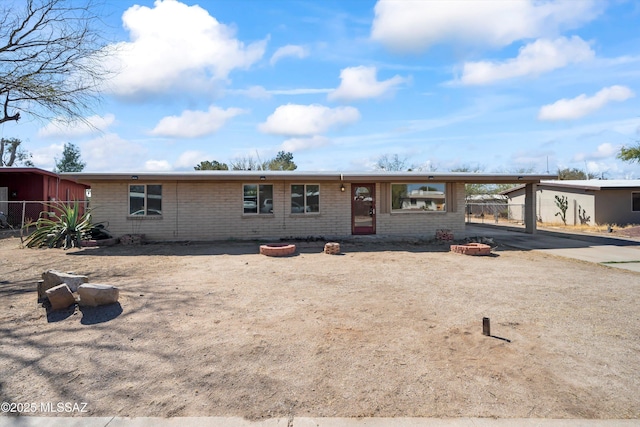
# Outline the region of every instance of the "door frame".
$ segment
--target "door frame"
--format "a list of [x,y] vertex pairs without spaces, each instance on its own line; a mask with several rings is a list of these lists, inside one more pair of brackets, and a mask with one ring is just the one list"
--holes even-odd
[[[376,234],[376,183],[351,183],[351,215],[352,235],[369,235]],[[372,200],[372,212],[371,216],[372,220],[372,225],[365,227],[356,227],[355,216],[355,193],[357,188],[364,186],[369,187]]]

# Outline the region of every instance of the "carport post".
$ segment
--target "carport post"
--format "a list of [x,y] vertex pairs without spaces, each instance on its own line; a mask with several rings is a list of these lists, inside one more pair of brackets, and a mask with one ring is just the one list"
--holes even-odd
[[525,184],[525,200],[524,215],[525,229],[526,233],[535,234],[536,232],[536,184],[532,183]]

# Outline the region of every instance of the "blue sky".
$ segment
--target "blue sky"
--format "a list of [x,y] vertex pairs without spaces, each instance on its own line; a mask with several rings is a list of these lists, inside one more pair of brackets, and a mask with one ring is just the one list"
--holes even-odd
[[66,141],[79,146],[88,171],[153,171],[190,170],[203,159],[224,162],[250,156],[265,160],[281,150],[292,152],[300,170],[372,171],[379,156],[397,154],[414,167],[444,172],[464,165],[490,172],[510,172],[525,169],[540,173],[566,167],[583,169],[607,178],[640,178],[640,166],[619,161],[614,156],[622,145],[634,145],[640,137],[640,2],[575,0],[563,1],[404,1],[400,0],[302,1],[277,0],[121,1],[102,7],[116,74],[104,91],[104,101],[86,116],[100,131],[82,125],[62,126],[25,117],[18,123],[0,125],[1,137],[20,137],[38,167],[51,170]]

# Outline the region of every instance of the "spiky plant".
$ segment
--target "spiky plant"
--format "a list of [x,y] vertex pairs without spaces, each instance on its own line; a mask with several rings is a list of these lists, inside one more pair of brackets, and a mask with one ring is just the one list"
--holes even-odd
[[26,246],[30,248],[39,247],[62,247],[66,249],[73,247],[80,247],[82,238],[87,235],[91,228],[91,216],[90,209],[81,214],[78,200],[72,204],[47,204],[52,210],[52,212],[42,212],[39,219],[35,223],[31,223],[24,225],[27,227],[35,225],[35,231],[28,236],[26,240]]

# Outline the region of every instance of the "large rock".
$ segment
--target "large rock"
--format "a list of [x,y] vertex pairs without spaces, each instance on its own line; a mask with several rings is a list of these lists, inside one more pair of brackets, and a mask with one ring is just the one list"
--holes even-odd
[[119,289],[116,287],[111,285],[87,283],[79,286],[78,289],[78,294],[80,298],[80,305],[89,306],[95,306],[111,304],[118,301],[119,293]]
[[45,293],[51,304],[51,308],[54,310],[64,309],[68,307],[76,302],[74,297],[68,285],[64,284],[61,284],[48,289]]
[[88,282],[88,277],[83,275],[77,275],[69,273],[65,273],[54,270],[48,270],[43,273],[42,276],[43,281],[42,288],[44,291],[58,285],[63,283],[67,284],[72,292],[76,292],[79,285],[83,284]]

